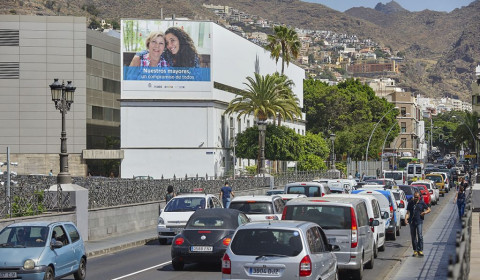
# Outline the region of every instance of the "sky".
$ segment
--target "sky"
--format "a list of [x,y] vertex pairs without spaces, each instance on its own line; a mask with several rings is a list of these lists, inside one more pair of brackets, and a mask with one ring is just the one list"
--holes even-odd
[[[460,8],[463,6],[467,6],[475,0],[394,0],[404,8],[412,12],[417,11],[421,11],[427,9],[437,11],[450,12],[456,8]],[[307,2],[312,2],[322,4],[330,8],[343,12],[348,9],[354,7],[362,7],[373,8],[380,2],[385,4],[391,1],[389,0],[301,0]]]

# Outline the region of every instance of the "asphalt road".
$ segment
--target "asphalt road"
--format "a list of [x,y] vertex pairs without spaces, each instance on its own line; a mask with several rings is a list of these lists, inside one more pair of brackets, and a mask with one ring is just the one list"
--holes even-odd
[[[171,279],[200,280],[204,280],[221,279],[220,266],[210,266],[194,264],[190,265],[185,265],[184,271],[174,271],[171,262],[169,245],[159,245],[157,240],[143,246],[126,250],[111,254],[89,259],[87,267],[87,280],[145,280],[158,279],[167,280]],[[378,258],[375,260],[374,269],[364,269],[364,279],[389,279],[393,276],[395,271],[399,266],[403,256],[411,244],[408,225],[401,228],[401,232],[396,241],[387,241],[385,252],[379,252]],[[454,192],[450,191],[445,197],[441,197],[439,204],[432,207],[432,211],[425,220],[424,229],[424,233],[427,231],[434,220],[445,204],[453,197]],[[341,279],[349,279],[349,275],[341,275]],[[64,278],[71,280],[74,277]]]

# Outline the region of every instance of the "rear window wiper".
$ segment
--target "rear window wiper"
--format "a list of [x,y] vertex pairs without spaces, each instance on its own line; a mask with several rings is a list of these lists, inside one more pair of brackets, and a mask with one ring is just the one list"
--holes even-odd
[[263,254],[258,256],[254,259],[257,260],[263,257],[288,257],[290,256],[279,254]]

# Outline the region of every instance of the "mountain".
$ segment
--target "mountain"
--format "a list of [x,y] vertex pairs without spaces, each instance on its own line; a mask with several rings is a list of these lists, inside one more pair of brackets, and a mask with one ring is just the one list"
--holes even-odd
[[406,59],[401,68],[402,75],[398,76],[398,84],[407,88],[413,92],[429,96],[441,96],[447,94],[459,95],[463,100],[470,100],[470,85],[474,78],[474,69],[480,61],[479,40],[478,30],[480,30],[480,0],[476,0],[469,5],[448,13],[426,10],[418,12],[409,12],[394,1],[384,4],[378,3],[374,9],[366,8],[353,8],[342,13],[319,4],[305,2],[298,0],[138,0],[82,0],[78,1],[66,0],[1,0],[0,5],[1,14],[65,15],[85,16],[89,18],[117,20],[123,18],[161,18],[162,11],[164,17],[186,17],[196,20],[218,20],[214,13],[204,8],[202,4],[226,5],[258,17],[300,28],[332,31],[343,34],[354,34],[361,38],[370,38],[384,46],[406,53]]
[[409,10],[404,9],[400,4],[394,1],[392,1],[385,4],[384,4],[380,2],[376,5],[374,9],[385,14],[392,14],[400,12],[406,12]]

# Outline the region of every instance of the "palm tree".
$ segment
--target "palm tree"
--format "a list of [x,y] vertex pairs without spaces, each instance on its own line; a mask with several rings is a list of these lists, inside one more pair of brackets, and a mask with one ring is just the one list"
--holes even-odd
[[274,26],[274,34],[268,36],[267,40],[268,44],[265,48],[271,52],[271,57],[275,59],[277,63],[280,57],[282,58],[282,67],[281,74],[284,75],[284,65],[289,66],[290,61],[296,59],[299,53],[300,47],[301,45],[299,40],[298,35],[295,30],[287,27],[283,25]]
[[237,118],[253,115],[258,122],[260,132],[259,143],[260,169],[263,173],[264,167],[264,162],[263,158],[264,144],[265,123],[268,118],[275,118],[277,115],[284,119],[293,119],[302,113],[299,107],[298,100],[288,88],[294,83],[285,77],[277,74],[263,76],[255,72],[253,77],[247,77],[247,83],[243,83],[249,88],[236,96],[229,104],[224,114],[230,114],[234,112],[238,113]]
[[478,134],[479,130],[478,125],[479,120],[479,116],[477,112],[473,112],[473,113],[466,111],[464,117],[460,117],[456,118],[460,121],[460,125],[456,129],[454,133],[456,136],[456,143],[460,144],[466,142],[470,146],[471,150],[477,153],[476,149],[476,145],[478,142],[476,138]]

